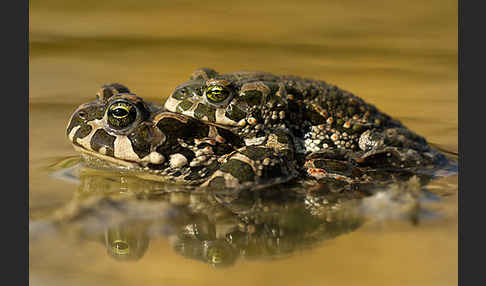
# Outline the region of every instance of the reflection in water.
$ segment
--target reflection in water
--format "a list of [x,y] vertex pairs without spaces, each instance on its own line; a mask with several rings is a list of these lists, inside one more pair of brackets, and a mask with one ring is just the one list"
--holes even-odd
[[267,258],[276,258],[289,255],[298,250],[311,247],[318,243],[358,228],[362,222],[362,218],[359,213],[348,208],[339,209],[334,213],[340,218],[329,220],[312,215],[302,202],[296,201],[283,206],[271,209],[263,204],[263,208],[253,210],[245,214],[232,213],[232,216],[218,219],[211,216],[201,216],[195,221],[184,225],[176,234],[172,235],[171,240],[176,252],[186,257],[196,259],[212,265],[224,266],[233,264],[236,259],[240,257],[248,259]]
[[236,194],[219,193],[215,192],[199,193],[185,191],[182,187],[143,180],[128,173],[99,170],[83,167],[77,157],[65,160],[54,167],[62,169],[54,173],[59,177],[68,179],[79,178],[79,187],[74,197],[69,203],[45,216],[31,219],[31,238],[39,237],[41,227],[32,227],[37,222],[49,222],[50,226],[62,231],[72,231],[81,239],[103,243],[109,255],[119,261],[135,261],[140,259],[148,252],[150,240],[159,237],[167,237],[175,252],[187,258],[194,259],[215,266],[231,266],[239,259],[270,259],[286,257],[297,251],[312,248],[327,240],[357,229],[370,215],[376,218],[380,216],[394,217],[397,213],[416,223],[424,212],[420,205],[420,200],[423,196],[422,182],[429,181],[415,177],[389,184],[386,192],[380,192],[363,200],[346,194],[330,192],[324,188],[311,190],[306,193],[298,192],[294,188],[302,189],[302,186],[289,186],[264,190],[259,192],[247,192]]
[[144,255],[147,250],[150,240],[145,227],[136,221],[132,222],[128,221],[118,225],[109,227],[105,230],[104,238],[105,246],[109,255],[120,260],[138,260]]

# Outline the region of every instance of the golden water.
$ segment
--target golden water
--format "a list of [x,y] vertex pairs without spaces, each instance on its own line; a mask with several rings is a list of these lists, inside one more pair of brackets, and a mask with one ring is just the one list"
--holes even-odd
[[[99,1],[30,0],[30,64],[29,68],[30,108],[30,155],[29,206],[32,217],[65,206],[75,195],[77,185],[48,176],[48,166],[67,156],[76,155],[63,133],[71,112],[80,104],[92,100],[98,88],[104,83],[120,82],[145,99],[161,103],[174,86],[185,81],[194,69],[207,66],[222,72],[242,70],[260,70],[280,74],[291,74],[324,80],[352,92],[393,116],[434,144],[454,152],[458,150],[457,87],[457,1],[404,1],[353,1],[224,1]],[[30,284],[35,285],[265,285],[457,285],[458,200],[457,175],[439,180],[431,190],[441,197],[431,208],[439,215],[415,225],[399,220],[366,223],[357,230],[280,259],[239,260],[232,267],[216,269],[198,261],[184,258],[173,252],[167,237],[153,238],[145,255],[137,261],[121,262],[110,257],[102,243],[63,233],[51,232],[46,240],[30,240]]]

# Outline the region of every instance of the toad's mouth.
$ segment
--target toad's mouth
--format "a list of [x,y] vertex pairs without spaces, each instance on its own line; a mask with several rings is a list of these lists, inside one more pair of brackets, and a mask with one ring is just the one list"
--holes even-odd
[[121,167],[139,169],[145,169],[150,164],[158,165],[166,163],[166,159],[165,156],[155,151],[153,151],[141,158],[136,154],[133,151],[130,144],[120,147],[121,143],[119,146],[116,141],[114,145],[115,151],[110,154],[106,154],[106,152],[101,152],[101,148],[97,151],[82,145],[77,142],[72,144],[75,150],[83,154],[88,159],[93,158],[100,159],[97,161],[106,161],[107,164],[117,167]]
[[163,118],[165,118],[169,117],[174,118],[184,123],[187,123],[189,119],[190,120],[196,121],[208,126],[212,126],[232,131],[242,126],[240,126],[232,124],[226,124],[218,123],[207,120],[203,118],[197,118],[193,116],[193,114],[178,113],[170,111],[165,111],[155,116],[154,121],[156,122]]
[[189,102],[191,105],[191,107],[182,109],[177,108],[181,104],[181,100],[174,99],[173,97],[169,97],[166,102],[164,106],[164,111],[186,116],[207,124],[229,129],[237,127],[241,127],[242,125],[246,124],[245,118],[237,120],[229,117],[227,114],[227,110],[223,108],[218,108],[208,111],[208,108],[214,108],[205,103],[196,101],[187,100],[183,102]]
[[74,149],[82,154],[84,161],[88,167],[100,168],[102,169],[106,168],[110,170],[114,168],[121,171],[126,172],[133,176],[146,180],[158,182],[168,183],[173,182],[168,178],[159,175],[158,171],[154,170],[153,172],[149,169],[145,168],[140,164],[136,162],[127,161],[117,158],[106,155],[101,154],[91,150],[86,149],[79,145],[73,144]]
[[[73,143],[73,148],[74,146],[75,151],[82,153],[88,161],[88,162],[92,162],[94,158],[95,159],[101,159],[101,163],[102,162],[106,162],[107,165],[118,167],[133,168],[142,168],[141,164],[137,162],[125,160],[110,156],[99,153],[85,148],[82,146],[78,144]],[[100,162],[97,162],[99,166]]]

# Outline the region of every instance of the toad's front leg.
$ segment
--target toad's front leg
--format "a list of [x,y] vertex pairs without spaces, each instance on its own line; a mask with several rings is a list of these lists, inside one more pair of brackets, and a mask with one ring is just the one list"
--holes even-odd
[[244,146],[229,154],[219,159],[221,165],[219,169],[205,182],[200,186],[205,187],[231,189],[259,189],[288,181],[298,176],[292,138],[284,131],[280,130],[250,142],[248,142],[253,145]]

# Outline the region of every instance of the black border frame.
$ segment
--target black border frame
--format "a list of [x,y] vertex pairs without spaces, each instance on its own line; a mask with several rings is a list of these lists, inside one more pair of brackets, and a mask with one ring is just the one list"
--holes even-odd
[[29,173],[29,95],[28,91],[29,81],[29,0],[15,1],[2,2],[2,9],[1,26],[7,35],[2,45],[3,53],[2,70],[3,106],[2,118],[4,134],[2,137],[3,163],[2,179],[6,179],[2,186],[3,200],[2,215],[4,228],[2,238],[2,254],[7,254],[3,261],[6,265],[2,272],[2,279],[6,284],[23,285],[29,285],[29,257],[28,253],[29,225],[29,204],[28,195]]
[[[458,0],[458,88],[459,128],[458,132],[459,142],[459,207],[458,248],[459,252],[458,259],[459,266],[458,273],[459,285],[473,285],[480,284],[484,276],[483,263],[479,261],[483,256],[483,247],[486,236],[482,233],[482,222],[485,197],[485,193],[482,189],[481,179],[485,176],[482,166],[484,165],[484,143],[482,134],[484,130],[483,125],[484,106],[483,101],[484,80],[485,54],[486,46],[482,39],[484,23],[484,10],[480,6],[480,2]],[[466,235],[465,229],[470,232]]]

